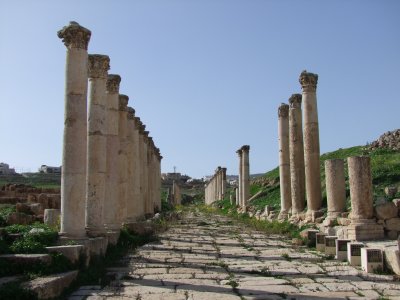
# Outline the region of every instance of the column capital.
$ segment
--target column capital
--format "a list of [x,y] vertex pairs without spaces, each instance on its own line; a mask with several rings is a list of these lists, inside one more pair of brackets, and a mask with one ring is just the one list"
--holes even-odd
[[119,75],[115,74],[110,74],[107,76],[106,89],[107,87],[107,92],[112,93],[119,93],[119,89],[121,80],[121,78]]
[[301,84],[303,91],[307,92],[308,91],[315,91],[317,87],[318,77],[318,75],[313,73],[308,72],[305,70],[300,74],[299,79],[299,83]]
[[135,110],[131,107],[127,107],[127,113],[128,111],[127,118],[130,120],[134,120],[135,118]]
[[239,149],[235,152],[237,153],[239,157],[241,157],[242,151],[241,147],[240,149]]
[[243,145],[241,148],[242,151],[244,152],[248,152],[250,150],[250,146],[248,145]]
[[288,117],[289,105],[284,103],[282,103],[278,108],[278,117],[281,118],[286,118]]
[[302,95],[300,94],[292,94],[289,99],[290,108],[301,108],[302,99]]
[[109,56],[105,55],[95,54],[89,54],[88,57],[88,74],[89,78],[107,78],[107,73],[110,68],[110,60]]
[[76,22],[72,21],[68,24],[70,25],[65,26],[57,32],[57,36],[61,39],[65,46],[69,49],[73,48],[77,48],[87,50],[91,35],[91,31],[83,27]]
[[129,99],[129,97],[127,95],[121,94],[119,96],[119,111],[127,111],[127,107]]

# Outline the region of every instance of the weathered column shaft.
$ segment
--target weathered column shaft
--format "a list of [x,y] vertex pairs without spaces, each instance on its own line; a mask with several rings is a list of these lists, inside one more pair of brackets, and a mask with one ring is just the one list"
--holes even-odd
[[134,137],[135,133],[135,123],[134,118],[135,110],[129,106],[127,109],[127,147],[126,151],[127,159],[127,195],[126,218],[126,222],[130,223],[135,221],[137,216],[135,201],[136,201],[135,196],[135,168],[136,164],[135,159]]
[[239,160],[238,177],[238,196],[237,201],[239,206],[241,207],[243,206],[242,195],[242,153],[241,149],[240,149],[235,152],[238,154]]
[[373,202],[372,179],[370,160],[370,158],[365,156],[356,156],[354,157],[349,157],[348,160],[349,176],[350,192],[351,204],[352,208],[351,217],[352,220],[365,219],[369,219],[373,218]]
[[77,22],[72,22],[57,33],[58,37],[62,39],[67,48],[66,63],[65,100],[64,125],[62,165],[61,192],[61,226],[60,233],[72,237],[84,237],[86,233],[85,230],[85,201],[86,195],[87,123],[87,114],[88,56],[87,49],[91,34],[89,30],[81,26]]
[[281,213],[282,217],[286,217],[292,205],[291,198],[291,190],[290,167],[289,140],[289,121],[288,117],[289,109],[289,105],[283,103],[278,110],[278,128],[279,150],[279,165],[280,185],[281,207]]
[[291,184],[292,213],[298,213],[303,211],[305,207],[305,181],[304,158],[303,138],[302,129],[302,115],[301,106],[302,96],[299,94],[293,94],[289,99],[290,108],[289,109],[289,144]]
[[106,102],[107,114],[106,123],[107,129],[106,166],[107,164],[106,179],[107,177],[106,186],[106,195],[104,205],[104,217],[106,229],[114,231],[120,228],[118,213],[118,203],[119,194],[118,190],[119,184],[119,162],[118,153],[120,148],[119,143],[119,89],[121,78],[119,75],[115,75],[108,75],[107,84],[107,98]]
[[236,206],[239,206],[240,204],[240,196],[239,189],[237,186],[235,189],[235,195],[236,199],[235,197],[236,202]]
[[106,118],[106,84],[109,67],[109,57],[104,55],[89,55],[89,80],[90,84],[88,122],[88,138],[87,161],[87,181],[86,204],[86,229],[89,236],[100,236],[105,234],[103,210],[105,198],[106,172],[106,153],[107,135]]
[[148,190],[149,186],[148,179],[148,162],[147,157],[148,157],[147,153],[148,143],[148,131],[144,131],[143,142],[143,180],[143,200],[144,202],[145,214],[150,215],[152,214],[151,209],[149,203],[149,199]]
[[331,159],[325,161],[326,190],[327,194],[328,217],[336,218],[345,210],[346,200],[345,176],[344,167],[344,161],[341,159]]
[[242,208],[245,210],[247,206],[247,202],[250,197],[250,177],[249,158],[249,154],[250,146],[246,145],[245,145],[241,148],[242,152]]
[[316,91],[318,78],[318,74],[308,73],[307,71],[303,71],[300,76],[299,81],[302,87],[304,108],[303,112],[304,126],[303,130],[304,142],[305,172],[306,182],[307,210],[310,212],[318,210],[321,208],[322,200],[320,170],[320,156],[319,133],[317,102]]
[[222,182],[222,198],[224,198],[226,193],[226,183],[227,185],[226,181],[227,179],[226,174],[227,168],[223,168],[221,169],[222,173],[222,180],[221,178]]
[[142,123],[138,117],[135,117],[135,144],[134,142],[135,159],[134,178],[136,179],[134,184],[135,188],[135,205],[137,214],[137,217],[142,217],[145,215],[143,199],[142,190],[141,192],[143,179],[142,176],[142,154],[143,148],[142,144],[143,142],[142,127]]

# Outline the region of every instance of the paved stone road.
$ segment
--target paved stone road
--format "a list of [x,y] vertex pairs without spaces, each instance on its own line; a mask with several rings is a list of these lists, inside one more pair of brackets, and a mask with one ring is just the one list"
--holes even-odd
[[237,225],[227,218],[219,216],[207,216],[200,213],[187,215],[181,222],[160,235],[160,241],[145,245],[134,254],[128,255],[123,262],[126,267],[112,268],[109,272],[116,272],[116,278],[111,285],[101,289],[97,286],[82,287],[71,296],[70,300],[86,299],[95,300],[104,299],[173,300],[186,300],[215,299],[219,300],[254,299],[400,299],[400,282],[394,282],[392,276],[367,274],[359,269],[334,260],[323,260],[320,253],[310,251],[305,248],[293,248],[289,240],[280,236],[268,235]]

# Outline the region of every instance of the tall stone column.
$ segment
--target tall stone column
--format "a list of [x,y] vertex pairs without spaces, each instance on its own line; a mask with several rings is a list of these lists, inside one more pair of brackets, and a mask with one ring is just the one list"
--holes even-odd
[[240,204],[240,198],[239,194],[240,195],[239,191],[239,187],[236,187],[235,190],[235,194],[236,206],[239,206]]
[[245,145],[241,147],[242,153],[242,201],[243,205],[242,207],[244,211],[246,211],[247,203],[247,202],[250,197],[250,178],[249,157],[249,153],[250,147],[249,145]]
[[148,182],[148,162],[147,157],[148,157],[147,153],[148,145],[148,131],[144,131],[143,134],[143,180],[143,199],[145,211],[145,214],[148,216],[152,215],[151,209],[149,204],[148,187],[149,187]]
[[161,194],[161,163],[162,157],[160,153],[160,149],[158,148],[156,148],[156,191],[156,196],[155,194],[156,200],[156,208],[157,206],[159,211],[163,210],[162,209]]
[[142,170],[142,155],[141,153],[143,149],[142,142],[143,144],[142,127],[142,123],[138,117],[135,117],[134,122],[135,120],[134,144],[134,153],[135,157],[134,160],[135,164],[134,171],[134,188],[135,192],[134,195],[135,205],[136,217],[141,218],[145,216],[143,198],[141,191],[141,186],[143,179],[141,176]]
[[88,67],[90,87],[89,100],[88,125],[87,174],[86,209],[86,230],[88,235],[93,237],[105,235],[103,210],[105,198],[106,172],[106,146],[107,142],[106,113],[106,83],[108,74],[110,58],[105,55],[89,55],[89,67]]
[[217,198],[218,200],[222,200],[222,187],[221,172],[221,168],[219,165],[216,171],[216,175],[217,191]]
[[238,204],[241,208],[243,206],[242,189],[242,151],[243,150],[239,149],[235,152],[238,154],[239,160],[238,177],[238,190],[239,196],[237,199]]
[[288,117],[289,109],[289,105],[285,104],[281,104],[278,110],[278,128],[279,150],[279,163],[280,185],[281,209],[279,219],[283,219],[287,218],[290,209],[292,205],[291,194],[290,162],[289,145],[289,121]]
[[328,209],[327,218],[337,218],[345,210],[346,200],[345,176],[344,167],[344,161],[341,159],[331,159],[325,161],[326,190],[327,194],[327,203]]
[[107,79],[107,95],[106,93],[107,101],[106,107],[107,111],[106,126],[107,126],[106,169],[106,195],[104,205],[104,217],[106,229],[110,231],[118,231],[120,228],[117,205],[119,194],[119,172],[118,174],[119,162],[118,153],[120,148],[119,141],[119,90],[121,79],[120,75],[110,74]]
[[302,113],[301,106],[302,98],[301,94],[293,94],[289,99],[289,142],[290,164],[291,193],[292,205],[292,213],[295,214],[302,212],[305,207],[305,181],[304,158],[303,136],[302,131]]
[[320,209],[322,202],[320,170],[320,157],[319,134],[318,114],[316,92],[318,78],[317,74],[310,73],[306,71],[304,71],[300,74],[299,81],[302,87],[302,91],[304,107],[303,113],[304,125],[303,131],[304,141],[305,175],[306,179],[307,210],[309,214]]
[[86,233],[85,228],[85,209],[86,187],[87,131],[87,115],[88,59],[87,47],[92,33],[87,29],[75,22],[71,22],[68,26],[63,27],[58,33],[58,37],[62,40],[67,49],[66,60],[65,103],[63,144],[61,190],[61,226],[60,233],[69,237],[85,237]]
[[126,218],[126,222],[131,223],[135,221],[137,216],[136,209],[135,200],[136,202],[135,195],[135,165],[136,167],[135,157],[134,139],[135,133],[135,123],[134,118],[135,110],[131,107],[127,107],[127,147],[126,151],[127,159],[127,195]]
[[154,155],[154,143],[152,137],[149,136],[148,141],[148,178],[149,186],[148,190],[149,202],[149,210],[153,215],[154,213],[154,196],[155,194],[154,189],[155,185],[154,176],[154,163],[153,159]]
[[221,170],[222,176],[221,174],[222,178],[222,200],[225,196],[226,192],[227,179],[226,174],[227,168],[222,168]]
[[348,239],[360,241],[363,240],[367,240],[380,239],[384,237],[384,233],[382,225],[378,225],[374,219],[373,206],[372,176],[371,171],[370,158],[365,156],[356,156],[347,158],[348,165],[351,205],[352,209],[351,214],[351,223],[347,228]]

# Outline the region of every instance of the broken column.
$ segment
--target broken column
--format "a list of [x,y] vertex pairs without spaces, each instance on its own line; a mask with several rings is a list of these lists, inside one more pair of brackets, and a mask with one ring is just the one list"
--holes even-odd
[[242,207],[245,212],[246,211],[247,203],[248,199],[250,198],[250,178],[249,157],[249,153],[250,147],[249,145],[245,145],[241,147],[242,157]]
[[281,206],[281,210],[279,215],[279,219],[284,219],[288,217],[288,214],[292,204],[291,195],[290,163],[289,146],[289,118],[288,120],[289,105],[285,104],[281,104],[278,110],[278,128],[279,150],[279,164],[280,186]]
[[368,240],[380,239],[384,237],[384,233],[382,225],[378,225],[375,220],[373,210],[373,201],[372,178],[370,162],[370,158],[365,156],[355,156],[347,158],[349,173],[349,179],[351,203],[352,210],[351,213],[351,223],[347,229],[348,239],[359,241]]
[[302,113],[301,106],[302,98],[301,94],[293,94],[289,99],[289,141],[291,185],[292,214],[296,214],[302,212],[305,207],[305,182],[304,159],[303,137],[302,132]]
[[118,209],[117,203],[119,195],[118,188],[119,177],[118,170],[119,134],[119,90],[121,79],[120,75],[113,74],[109,74],[107,78],[106,89],[107,89],[106,100],[107,117],[106,120],[107,131],[106,164],[106,195],[104,205],[104,220],[106,229],[110,231],[119,231],[120,225],[118,222]]
[[331,159],[325,161],[326,190],[327,194],[327,208],[328,206],[327,218],[334,219],[340,216],[343,211],[344,213],[346,202],[346,191],[345,182],[344,161],[341,159]]
[[87,146],[87,114],[88,58],[87,48],[92,33],[87,29],[74,22],[70,22],[71,23],[58,32],[58,37],[61,38],[67,48],[66,63],[65,100],[64,125],[62,169],[61,188],[61,226],[60,233],[68,237],[80,238],[86,236],[85,225],[86,172]]
[[318,114],[316,92],[318,78],[317,74],[310,73],[306,71],[304,71],[300,74],[299,81],[302,87],[303,114],[304,126],[303,130],[304,144],[305,171],[307,204],[307,213],[311,214],[321,208],[322,200],[320,170],[320,156],[319,133]]
[[105,196],[106,174],[106,145],[107,141],[106,132],[106,83],[108,74],[110,58],[105,55],[89,55],[89,65],[88,69],[90,86],[88,120],[87,171],[86,213],[86,226],[87,234],[92,237],[101,236],[105,235],[103,211]]

